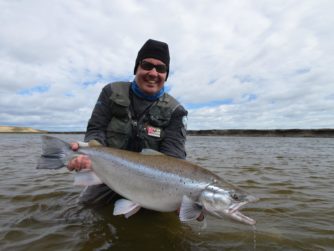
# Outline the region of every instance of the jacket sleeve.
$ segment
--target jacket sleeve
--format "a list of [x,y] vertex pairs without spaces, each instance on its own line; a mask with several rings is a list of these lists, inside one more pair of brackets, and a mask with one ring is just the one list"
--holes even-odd
[[185,159],[186,157],[185,143],[186,141],[186,127],[185,123],[187,112],[183,106],[179,106],[173,113],[169,124],[164,131],[164,137],[161,143],[160,150],[164,154],[178,158]]
[[88,122],[85,137],[86,142],[90,141],[95,140],[99,142],[103,145],[107,145],[106,137],[106,133],[107,127],[111,119],[111,109],[109,97],[111,96],[111,87],[108,83],[102,90],[97,101],[92,113],[91,117]]

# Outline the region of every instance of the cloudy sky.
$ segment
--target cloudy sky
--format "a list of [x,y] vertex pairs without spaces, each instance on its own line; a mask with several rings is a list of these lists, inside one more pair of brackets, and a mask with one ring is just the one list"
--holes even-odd
[[25,126],[54,131],[84,131],[100,90],[106,84],[113,81],[132,80],[135,56],[142,45],[149,37],[169,43],[171,58],[171,73],[166,85],[170,93],[189,110],[188,129],[276,129],[299,128],[334,128],[334,0],[246,0],[242,1],[226,0],[170,0],[166,1],[152,0],[0,0],[0,125]]

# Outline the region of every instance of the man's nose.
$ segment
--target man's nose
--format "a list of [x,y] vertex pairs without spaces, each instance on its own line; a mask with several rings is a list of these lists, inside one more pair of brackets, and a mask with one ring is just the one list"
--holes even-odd
[[150,70],[149,71],[149,75],[156,76],[158,76],[159,73],[157,72],[155,67],[154,67]]

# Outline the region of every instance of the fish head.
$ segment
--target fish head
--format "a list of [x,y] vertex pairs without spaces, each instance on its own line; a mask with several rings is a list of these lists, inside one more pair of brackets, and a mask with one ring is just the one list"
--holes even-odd
[[239,211],[240,208],[250,202],[253,202],[257,200],[254,196],[242,194],[234,190],[225,190],[219,187],[211,185],[204,190],[202,192],[199,199],[200,203],[208,213],[219,218],[223,218],[225,216],[237,221],[251,225],[257,224],[255,220],[246,216]]

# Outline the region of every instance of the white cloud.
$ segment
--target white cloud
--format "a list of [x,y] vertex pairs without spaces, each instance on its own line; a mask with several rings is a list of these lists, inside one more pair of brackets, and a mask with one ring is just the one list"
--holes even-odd
[[[1,125],[19,125],[51,130],[84,130],[98,95],[104,84],[114,80],[129,80],[133,78],[134,60],[141,45],[150,37],[169,42],[171,54],[171,73],[167,84],[171,89],[171,93],[189,109],[189,129],[236,128],[311,128],[334,127],[334,79],[332,71],[334,61],[333,2],[328,0],[288,1],[269,1],[256,0],[250,1],[209,0],[203,1],[178,0],[164,1],[155,0],[105,1],[48,1],[29,0],[25,1],[0,1],[0,121]],[[47,91],[37,92],[38,87],[48,86]],[[26,91],[30,89],[30,95],[21,95]]]

